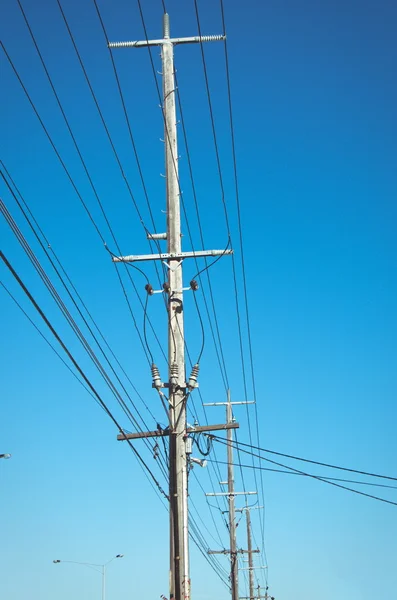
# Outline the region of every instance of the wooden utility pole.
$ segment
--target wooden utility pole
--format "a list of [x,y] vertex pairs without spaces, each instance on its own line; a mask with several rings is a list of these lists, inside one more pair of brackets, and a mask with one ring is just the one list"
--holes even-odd
[[[198,372],[198,365],[194,366],[190,379],[186,383],[184,345],[184,317],[182,263],[184,259],[192,257],[213,256],[232,253],[218,250],[207,251],[183,252],[181,247],[180,190],[178,170],[178,157],[175,95],[174,46],[183,43],[198,43],[223,40],[225,36],[200,36],[181,38],[170,38],[169,14],[163,14],[163,35],[162,39],[138,41],[109,43],[109,48],[160,46],[162,59],[164,136],[165,146],[167,230],[165,234],[148,234],[149,239],[167,239],[167,253],[160,253],[149,255],[114,257],[115,262],[125,261],[164,260],[168,268],[168,281],[160,291],[168,294],[168,383],[163,384],[157,366],[152,364],[153,385],[160,394],[162,387],[168,387],[169,417],[169,464],[170,536],[170,596],[177,600],[190,600],[189,550],[188,525],[188,472],[185,442],[187,437],[186,404],[188,392],[195,388]],[[190,282],[194,292],[198,287],[196,282]],[[139,437],[151,437],[149,431]],[[153,294],[153,289],[149,286],[148,293]]]

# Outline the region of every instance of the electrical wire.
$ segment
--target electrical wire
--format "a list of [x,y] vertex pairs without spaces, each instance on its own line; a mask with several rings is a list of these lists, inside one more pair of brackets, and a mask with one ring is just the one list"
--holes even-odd
[[[100,208],[113,240],[120,254],[121,251],[99,196],[82,155],[56,90],[49,73],[26,15],[21,4],[20,0],[17,0],[24,19],[39,57],[56,100],[83,167]],[[141,223],[146,233],[148,232],[128,181],[123,170],[122,165],[101,110],[76,44],[68,22],[59,0],[56,0],[61,13],[84,75],[108,138],[110,144],[131,198]],[[142,308],[144,308],[139,296],[134,282],[128,273],[130,281],[139,300]],[[149,320],[150,325],[157,342],[165,358],[165,355],[155,331]],[[148,239],[149,245],[151,249],[150,239]]]
[[46,343],[53,351],[60,360],[73,376],[85,390],[94,400],[100,408],[104,410],[103,406],[99,402],[97,398],[76,374],[66,362],[59,353],[34,322],[4,283],[0,280],[0,284],[9,296],[24,315],[39,334]]
[[[145,181],[143,175],[143,173],[136,145],[132,131],[131,123],[129,118],[125,100],[119,76],[113,54],[108,45],[108,36],[104,21],[100,10],[97,1],[93,0],[95,8],[107,46],[110,59],[123,111],[133,151],[135,157],[140,178],[150,217],[154,232],[156,232],[156,228]],[[159,242],[154,241],[160,255],[161,254],[161,250]],[[165,267],[162,262],[163,277],[166,278],[165,271]]]
[[[205,293],[203,296],[205,306],[215,350],[225,390],[229,388],[227,372],[220,332],[211,280],[209,271],[207,269],[206,273],[212,309],[212,313],[214,318],[215,328],[217,334],[218,344],[217,343],[208,305]],[[194,201],[202,248],[205,248],[204,238],[195,184],[194,179],[189,147],[186,130],[181,98],[176,73],[175,76],[178,104],[179,112],[181,123],[190,179],[192,188],[192,192]],[[204,258],[205,265],[208,264],[206,256]],[[200,275],[200,284],[202,288],[203,286]]]
[[[147,319],[147,311],[149,296],[149,287],[150,285],[149,280],[145,272],[135,265],[134,265],[129,262],[124,262],[127,266],[134,269],[140,273],[145,279],[147,283],[146,291],[147,291],[144,305],[143,318],[143,333],[146,346],[152,364],[154,363],[153,354],[150,348],[147,337],[146,325]],[[113,258],[118,257],[109,249],[107,245],[106,248],[109,253]]]
[[[261,448],[240,442],[239,441],[239,445],[267,453],[308,463],[314,464],[320,466],[331,468],[354,473],[362,475],[385,479],[397,481],[397,477],[389,476],[355,469],[327,463],[317,461],[309,459],[287,454],[278,452],[263,448]],[[212,438],[218,441],[224,441],[219,436],[213,435]]]
[[[363,496],[385,503],[397,506],[397,502],[395,502],[379,497],[369,494],[363,492],[334,482],[316,475],[310,474],[281,463],[272,460],[264,457],[257,454],[252,454],[256,457],[260,459],[283,468],[293,471],[296,473],[321,481],[328,484],[345,490]],[[216,441],[225,445],[228,445],[228,442],[217,438]],[[251,453],[246,450],[241,449],[241,452],[252,455]]]
[[[259,425],[256,388],[256,384],[253,355],[251,329],[247,288],[247,284],[245,266],[245,260],[243,238],[243,232],[241,218],[241,207],[238,177],[236,149],[234,126],[233,110],[228,48],[228,38],[226,28],[224,5],[223,0],[220,0],[222,22],[223,32],[225,36],[224,46],[228,102],[231,137],[235,193],[238,222],[239,242],[241,258],[241,264],[247,329],[247,333],[251,372],[251,376],[253,392],[256,428],[257,443],[260,444]],[[265,515],[261,522],[262,544],[263,552],[267,563],[266,553],[264,539]],[[265,504],[264,493],[264,487],[262,473],[260,473],[261,492],[262,496],[263,504]]]
[[[85,337],[70,313],[33,252],[2,200],[0,200],[0,209],[8,224],[17,238],[31,262],[59,308],[86,351],[103,378],[115,398],[126,415],[135,426],[138,431],[142,431],[140,426],[136,418],[132,413],[108,375]],[[79,313],[109,365],[118,379],[123,389],[136,411],[137,410],[135,405],[124,386],[118,377],[102,348],[66,285],[65,288],[71,298]],[[65,283],[56,268],[43,245],[42,247],[64,286]],[[147,425],[138,410],[137,412],[147,429]],[[162,463],[163,475],[167,478],[164,466]],[[152,447],[149,445],[145,439],[146,446]],[[10,189],[11,193],[15,196],[11,188]]]
[[227,244],[221,255],[220,255],[213,261],[208,265],[207,265],[193,276],[193,280],[194,279],[206,271],[218,262],[225,255],[231,244],[231,240],[229,236],[229,238]]
[[[100,395],[65,344],[30,292],[8,260],[3,252],[0,249],[0,257],[34,307],[51,332],[57,340],[80,375],[97,399],[109,417],[114,423],[121,434],[123,433],[122,429],[117,420],[113,415]],[[146,475],[150,477],[156,486],[159,492],[169,501],[169,497],[165,492],[149,467],[139,453],[133,446],[128,438],[127,442],[142,466],[147,471]]]
[[[322,478],[327,480],[343,482],[369,486],[376,487],[392,489],[397,489],[397,486],[354,480],[339,478],[330,477],[323,475]],[[291,471],[271,468],[267,467],[254,466],[247,464],[240,465],[244,468],[262,470],[262,471],[273,472],[291,475],[301,475],[301,473],[296,473]],[[230,463],[223,461],[216,461],[212,459],[207,458],[206,460],[209,462],[217,462],[226,465]],[[231,463],[235,466],[240,466],[237,464]],[[303,475],[306,476],[306,474]]]
[[[75,183],[48,131],[22,80],[12,60],[4,46],[3,42],[0,41],[0,44],[6,56],[8,61],[14,72],[23,90],[51,145],[67,176],[72,186],[84,208],[89,218],[101,240],[104,246],[106,244],[105,239],[94,219]],[[124,287],[122,285],[125,298],[131,315],[133,319],[135,329],[139,336],[142,347],[146,353],[145,346],[140,334],[133,311]],[[134,282],[131,277],[130,279],[131,283],[141,303],[141,301]],[[121,278],[118,273],[119,282],[121,283]],[[158,342],[161,348],[159,340]],[[156,336],[155,331],[154,334]]]
[[[9,171],[2,160],[0,160],[0,166],[4,171],[15,190],[20,200],[34,225],[39,232],[47,247],[53,256],[60,269],[88,316],[113,358],[144,406],[154,421],[156,421],[156,418],[142,396],[139,392],[126,371],[113,351],[89,310],[65,269],[41,227],[32,212],[20,190],[16,184]],[[7,187],[11,190],[6,180]],[[4,173],[1,174],[4,180]],[[29,223],[32,229],[33,229],[31,223]],[[25,218],[29,221],[25,214]]]

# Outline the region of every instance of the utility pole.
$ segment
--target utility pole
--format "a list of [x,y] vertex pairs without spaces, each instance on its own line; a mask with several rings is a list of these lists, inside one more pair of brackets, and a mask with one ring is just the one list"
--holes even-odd
[[251,600],[255,600],[254,591],[254,570],[252,548],[251,521],[250,509],[247,507],[245,511],[246,515],[247,535],[248,558],[249,570],[249,592]]
[[[235,500],[236,492],[235,493],[234,479],[233,444],[232,446],[233,438],[232,428],[227,429],[227,447],[228,477],[227,481],[228,489],[228,501],[230,549],[229,548],[231,567],[230,571],[231,589],[231,594],[232,600],[239,600],[238,573],[238,554],[236,536]],[[231,402],[230,390],[227,390],[227,403],[205,403],[204,406],[215,406],[226,405],[226,422],[230,427],[233,423],[232,405],[239,404],[248,404],[253,402]],[[254,492],[241,492],[239,494],[251,494]],[[208,496],[221,494],[214,494],[207,494]],[[216,551],[210,551],[211,554]]]
[[[237,554],[236,531],[235,511],[234,478],[233,451],[232,443],[233,439],[231,429],[227,431],[227,438],[228,442],[227,449],[228,471],[229,513],[230,554],[231,562],[231,574],[232,596],[232,600],[238,600],[239,596],[238,587],[238,561]],[[226,423],[232,423],[232,410],[230,394],[230,389],[227,393],[226,416]]]
[[[188,537],[188,478],[187,457],[185,444],[187,436],[186,403],[189,392],[196,388],[199,365],[195,365],[188,382],[186,382],[184,347],[184,318],[183,291],[190,288],[183,288],[182,265],[183,260],[190,257],[215,256],[223,254],[220,250],[207,251],[181,252],[180,189],[178,171],[178,157],[175,97],[174,46],[183,43],[198,43],[223,40],[226,36],[200,36],[181,38],[170,38],[169,14],[163,14],[163,39],[108,43],[109,48],[160,46],[162,59],[164,136],[165,146],[167,229],[166,234],[148,234],[149,239],[167,239],[167,253],[150,255],[118,257],[112,258],[116,262],[124,261],[129,262],[147,260],[164,260],[168,268],[168,281],[159,292],[165,292],[168,296],[168,384],[163,384],[157,366],[152,364],[153,385],[161,395],[161,387],[168,387],[169,417],[169,446],[170,468],[169,472],[170,528],[170,596],[177,600],[190,600],[189,550]],[[191,282],[191,288],[194,292],[198,287],[196,282]],[[127,435],[123,435],[120,439],[132,439]],[[148,431],[146,434],[138,437],[151,437]],[[150,285],[148,293],[154,293]]]
[[263,509],[263,506],[247,506],[235,512],[245,512],[246,516],[247,538],[247,545],[248,549],[247,552],[248,556],[249,584],[249,597],[240,597],[240,600],[257,600],[264,598],[267,600],[268,596],[262,596],[260,593],[260,587],[258,584],[257,593],[255,595],[254,574],[254,570],[259,569],[266,569],[268,566],[260,566],[254,567],[253,558],[253,553],[258,553],[261,551],[259,549],[255,550],[252,549],[252,537],[251,514],[251,510],[258,510]]

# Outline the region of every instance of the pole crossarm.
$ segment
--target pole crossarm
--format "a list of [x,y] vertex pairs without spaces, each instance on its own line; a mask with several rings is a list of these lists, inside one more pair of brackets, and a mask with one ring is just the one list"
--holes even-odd
[[262,599],[270,600],[270,597],[267,595],[256,595],[252,597],[245,596],[247,597],[240,597],[239,600],[253,600]]
[[229,492],[216,492],[206,493],[205,495],[210,497],[217,496],[227,496],[246,495],[255,495],[258,493],[255,491],[250,491],[244,492],[246,491],[240,492],[234,492],[236,491],[231,492],[227,491]]
[[239,553],[242,554],[244,551],[242,549],[238,549],[234,551],[233,551],[229,549],[225,549],[221,550],[208,550],[207,553],[210,554],[222,554],[227,555]]
[[233,250],[229,249],[225,250],[203,250],[187,252],[171,253],[162,253],[142,255],[112,256],[112,262],[136,262],[156,260],[183,260],[188,258],[212,257],[233,254]]
[[[121,433],[117,435],[117,440],[120,441],[135,439],[138,439],[154,437],[162,437],[167,436],[174,433],[168,429],[163,430],[159,430],[135,433]],[[190,427],[186,428],[186,433],[199,433],[209,431],[221,430],[234,429],[238,429],[240,425],[236,422],[228,424],[220,424],[201,426]]]
[[221,35],[217,35],[195,36],[180,38],[167,38],[151,40],[133,41],[112,42],[108,42],[108,47],[112,49],[115,48],[142,47],[153,46],[157,46],[171,43],[172,45],[176,45],[186,43],[198,43],[216,41],[222,41],[226,40],[226,35]]

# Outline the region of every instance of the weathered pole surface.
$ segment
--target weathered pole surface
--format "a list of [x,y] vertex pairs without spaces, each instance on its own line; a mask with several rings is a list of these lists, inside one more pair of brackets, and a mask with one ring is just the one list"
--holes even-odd
[[[177,600],[190,600],[190,588],[188,538],[187,469],[185,442],[186,432],[186,385],[184,343],[184,332],[182,260],[170,258],[168,262],[168,282],[169,286],[168,307],[169,314],[168,325],[168,342],[170,421],[171,430],[170,439],[170,560],[170,591]],[[164,13],[163,22],[163,42],[161,46],[163,77],[163,100],[166,183],[167,237],[168,254],[180,254],[181,248],[180,194],[178,171],[178,158],[173,44],[170,40],[169,15]]]

